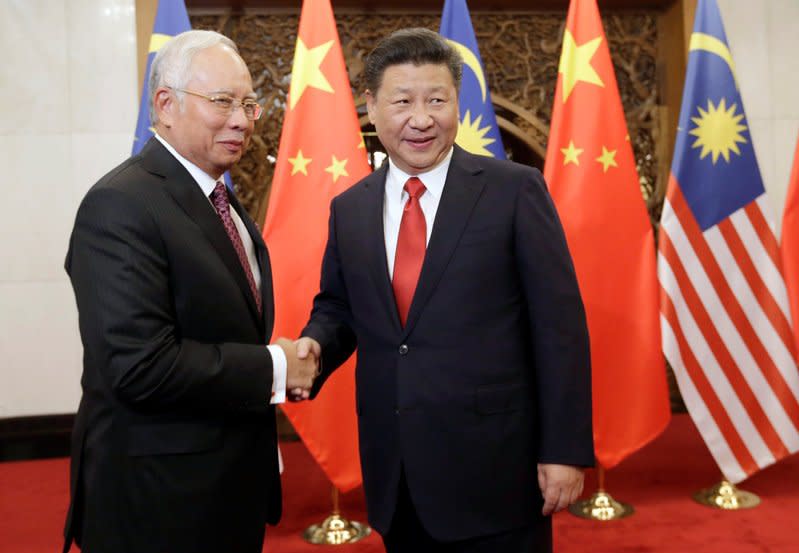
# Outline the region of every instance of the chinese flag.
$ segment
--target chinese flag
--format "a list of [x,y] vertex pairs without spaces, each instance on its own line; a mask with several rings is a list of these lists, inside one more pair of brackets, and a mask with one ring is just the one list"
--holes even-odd
[[607,42],[595,0],[571,0],[565,29],[545,165],[545,176],[564,227],[586,309],[591,345],[595,453],[602,467],[610,468],[657,436],[666,426],[670,418],[670,407],[659,330],[658,283],[653,233],[642,196],[635,163]]
[[799,349],[799,139],[797,143],[783,214],[780,247],[785,281],[788,293],[794,339]]
[[[273,336],[297,337],[308,320],[313,298],[319,289],[321,260],[328,233],[329,206],[332,198],[359,180],[370,172],[332,9],[329,0],[304,0],[302,8],[289,92],[269,205],[264,226],[264,237],[270,253],[274,281],[275,325]],[[354,391],[354,363],[352,359],[334,373],[314,401],[283,405],[284,410],[310,452],[336,487],[344,492],[354,489],[361,484]]]

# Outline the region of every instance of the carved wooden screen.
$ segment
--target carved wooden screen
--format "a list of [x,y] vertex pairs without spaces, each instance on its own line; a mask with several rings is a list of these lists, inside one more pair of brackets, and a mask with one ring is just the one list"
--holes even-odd
[[[566,12],[472,12],[472,18],[496,109],[503,126],[503,140],[512,158],[541,167],[545,150]],[[220,31],[235,40],[253,75],[256,91],[267,112],[258,122],[252,146],[233,174],[239,196],[252,215],[262,213],[261,204],[268,195],[278,145],[298,26],[298,12],[191,15],[193,27]],[[612,13],[603,17],[637,162],[644,196],[650,200],[652,216],[659,216],[658,155],[655,145],[660,129],[657,88],[657,11]],[[379,38],[401,27],[423,26],[438,30],[440,13],[346,12],[336,14],[339,34],[359,110],[364,111],[361,99],[363,59]]]

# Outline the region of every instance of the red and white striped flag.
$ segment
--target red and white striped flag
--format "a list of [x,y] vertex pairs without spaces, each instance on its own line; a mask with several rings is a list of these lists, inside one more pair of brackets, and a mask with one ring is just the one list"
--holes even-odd
[[664,353],[673,368],[688,410],[725,477],[735,483],[799,450],[799,373],[796,366],[787,295],[772,218],[757,164],[724,30],[715,0],[699,0],[690,47],[689,61],[671,175],[661,221],[658,269],[661,286],[661,322]]

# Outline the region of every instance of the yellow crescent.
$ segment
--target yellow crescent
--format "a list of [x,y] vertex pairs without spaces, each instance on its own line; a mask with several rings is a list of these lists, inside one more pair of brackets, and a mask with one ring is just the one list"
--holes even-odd
[[464,45],[447,38],[447,42],[461,55],[465,65],[471,69],[475,75],[481,88],[482,99],[485,103],[487,94],[485,78],[481,65],[476,55]]
[[162,34],[156,33],[152,33],[149,48],[149,53],[158,52],[167,42],[173,38],[173,36]]
[[737,79],[734,62],[730,51],[725,43],[713,36],[708,34],[695,32],[691,35],[689,47],[689,51],[702,50],[716,55],[722,58],[728,65],[738,88]]

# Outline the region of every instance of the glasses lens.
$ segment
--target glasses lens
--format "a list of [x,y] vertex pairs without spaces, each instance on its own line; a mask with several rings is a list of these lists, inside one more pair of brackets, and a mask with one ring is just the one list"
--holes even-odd
[[211,99],[212,102],[217,109],[222,113],[229,113],[233,107],[234,101],[232,98],[224,96],[216,96]]
[[246,115],[248,119],[253,120],[259,119],[263,110],[259,103],[253,102],[248,102],[243,104],[243,108]]

